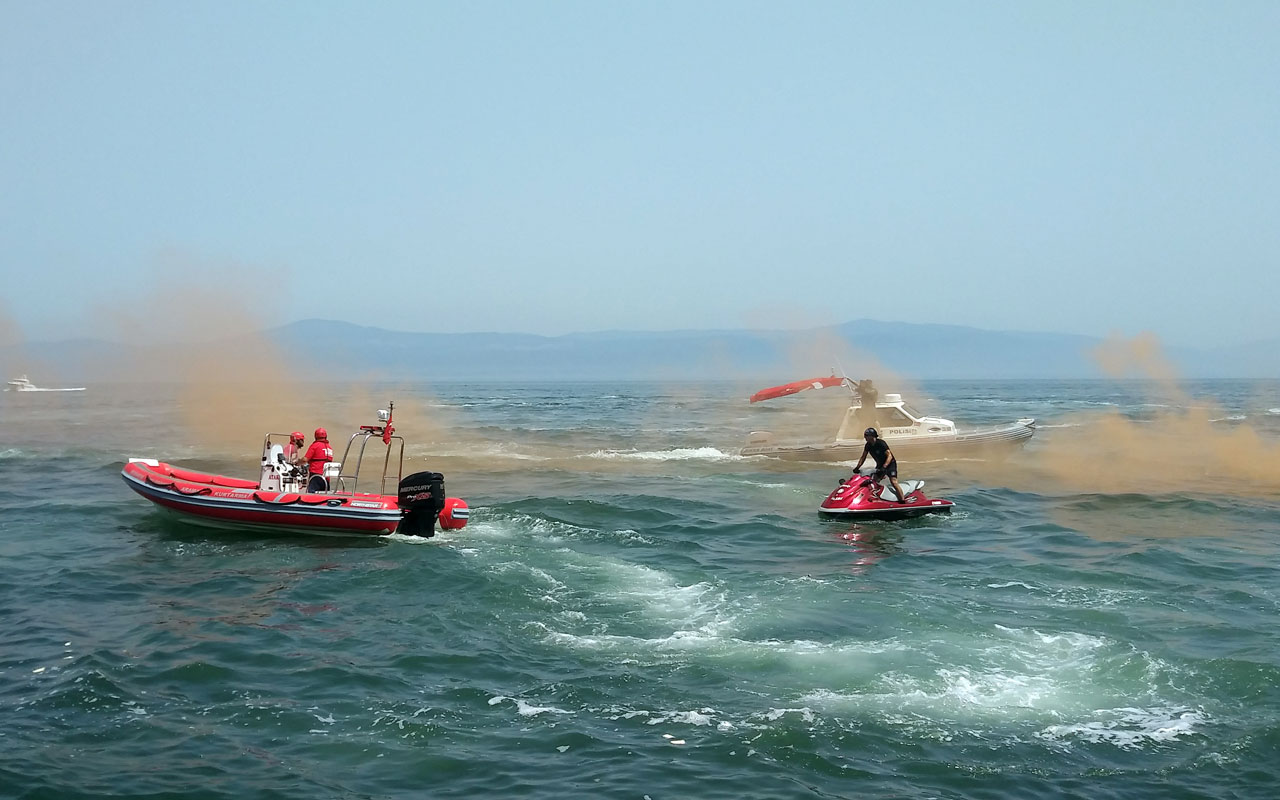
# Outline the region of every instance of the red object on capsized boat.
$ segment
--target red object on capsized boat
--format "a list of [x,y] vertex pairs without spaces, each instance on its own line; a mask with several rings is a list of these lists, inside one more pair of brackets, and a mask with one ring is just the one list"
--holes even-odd
[[834,376],[814,378],[789,383],[764,389],[757,392],[750,397],[750,402],[754,403],[786,396],[810,389],[830,388],[843,385],[846,378]]

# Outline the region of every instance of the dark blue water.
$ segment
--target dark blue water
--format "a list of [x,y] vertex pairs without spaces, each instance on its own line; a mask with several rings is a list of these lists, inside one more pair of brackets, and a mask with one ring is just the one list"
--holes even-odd
[[[938,383],[917,387],[912,402],[970,427],[1034,415],[1045,425],[1025,450],[1001,461],[944,460],[902,465],[903,473],[959,504],[954,515],[859,525],[820,521],[815,507],[848,467],[737,457],[748,430],[836,426],[843,398],[789,398],[777,409],[748,406],[749,387],[633,384],[377,386],[375,396],[394,393],[412,469],[436,468],[473,508],[473,523],[456,536],[376,540],[251,536],[193,528],[160,514],[119,480],[124,459],[141,455],[252,478],[259,440],[213,441],[182,412],[180,393],[168,388],[95,387],[76,395],[0,395],[0,797],[607,797],[1272,798],[1280,795],[1280,504],[1280,383],[1219,381],[1178,387],[1102,382]],[[287,427],[354,429],[367,388],[330,387],[328,405]]]

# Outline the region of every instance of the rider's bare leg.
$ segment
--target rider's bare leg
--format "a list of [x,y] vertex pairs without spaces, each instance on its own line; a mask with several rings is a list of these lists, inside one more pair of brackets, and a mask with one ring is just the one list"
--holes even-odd
[[907,503],[906,496],[900,486],[896,477],[890,476],[889,479],[894,490],[898,497],[899,503]]

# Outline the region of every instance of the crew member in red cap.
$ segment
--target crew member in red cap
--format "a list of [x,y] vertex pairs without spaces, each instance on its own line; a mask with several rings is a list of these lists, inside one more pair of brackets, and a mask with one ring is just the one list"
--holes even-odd
[[328,483],[323,474],[326,464],[333,460],[333,452],[327,438],[327,431],[323,428],[317,428],[314,432],[314,440],[306,452],[305,459],[308,465],[310,476],[307,488],[308,493],[321,492],[328,490]]
[[299,431],[295,431],[290,434],[289,442],[283,448],[283,454],[287,463],[294,466],[300,466],[305,463],[304,452],[305,437],[303,433]]

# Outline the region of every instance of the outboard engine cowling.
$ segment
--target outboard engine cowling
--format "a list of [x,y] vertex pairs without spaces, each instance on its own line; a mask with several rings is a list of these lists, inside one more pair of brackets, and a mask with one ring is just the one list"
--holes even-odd
[[430,537],[434,535],[436,521],[445,505],[444,474],[427,471],[413,474],[401,480],[398,492],[398,503],[401,510],[406,512],[398,528],[398,532],[408,535]]

